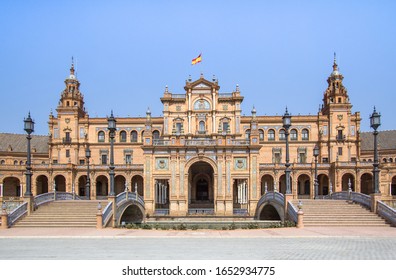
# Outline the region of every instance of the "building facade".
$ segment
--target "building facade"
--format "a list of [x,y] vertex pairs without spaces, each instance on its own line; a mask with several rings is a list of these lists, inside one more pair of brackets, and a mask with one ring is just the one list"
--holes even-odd
[[[242,115],[241,105],[244,99],[237,85],[233,92],[222,93],[217,78],[207,79],[202,75],[195,82],[191,78],[187,80],[182,94],[173,94],[167,88],[160,99],[163,105],[163,117],[152,117],[149,109],[143,118],[131,117],[117,118],[117,128],[114,140],[115,182],[115,194],[128,190],[135,191],[144,198],[146,214],[157,215],[185,216],[196,212],[226,216],[243,213],[254,216],[259,198],[267,191],[286,192],[285,167],[286,146],[285,141],[287,133],[283,127],[282,116],[261,116],[253,108],[249,116]],[[288,133],[291,169],[291,187],[293,198],[311,198],[349,189],[367,194],[373,193],[372,161],[373,157],[372,133],[360,133],[360,114],[352,111],[352,105],[335,60],[333,70],[327,80],[328,86],[324,93],[322,107],[316,114],[292,116],[292,123]],[[72,192],[82,197],[87,196],[87,167],[86,148],[92,152],[89,161],[90,199],[103,199],[109,195],[109,182],[110,138],[107,118],[92,118],[85,109],[83,95],[72,65],[59,101],[56,113],[49,116],[49,136],[33,136],[32,144],[33,164],[32,190],[34,196],[51,191]],[[0,137],[0,196],[4,200],[21,198],[25,188],[26,136],[2,133]],[[380,137],[380,191],[383,196],[396,195],[396,147],[386,139],[396,136],[396,131],[388,131]],[[318,193],[314,189],[315,165],[313,150],[316,145],[319,149],[317,169],[318,179]]]

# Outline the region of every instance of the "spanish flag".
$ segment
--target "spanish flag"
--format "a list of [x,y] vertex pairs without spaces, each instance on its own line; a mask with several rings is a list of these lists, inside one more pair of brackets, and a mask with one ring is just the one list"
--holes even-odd
[[199,56],[193,59],[192,60],[192,65],[194,65],[201,62],[202,61],[201,54],[199,54]]

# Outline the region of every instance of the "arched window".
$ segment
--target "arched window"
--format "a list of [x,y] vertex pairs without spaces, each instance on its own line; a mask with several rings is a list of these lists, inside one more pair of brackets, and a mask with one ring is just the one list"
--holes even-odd
[[154,140],[158,140],[160,138],[160,134],[158,130],[154,130],[156,131],[153,131],[153,138]]
[[121,131],[120,134],[120,142],[126,142],[127,138],[127,133],[125,131]]
[[1,160],[1,165],[4,165],[5,164],[5,160]]
[[387,163],[387,159],[385,158],[383,158],[383,162],[386,163]]
[[290,133],[290,139],[293,140],[298,140],[298,136],[297,131],[296,129],[292,129]]
[[24,165],[24,162],[22,161],[19,162],[20,165]]
[[99,131],[98,134],[98,142],[104,142],[105,140],[105,133],[103,131]]
[[309,140],[309,133],[307,129],[303,129],[302,132],[302,140]]
[[264,131],[261,129],[259,129],[259,141],[264,141]]
[[389,162],[392,163],[393,161],[393,159],[391,158],[389,158]]
[[144,129],[141,133],[141,141],[143,144],[144,140]]
[[268,132],[268,140],[270,141],[274,141],[275,139],[275,131],[272,129],[271,128]]
[[283,129],[282,128],[279,132],[279,140],[285,140],[286,139],[285,130]]
[[248,128],[245,132],[245,139],[248,140],[250,139],[251,130],[249,129]]
[[14,165],[18,165],[18,161],[16,159],[14,162]]
[[138,135],[137,131],[133,130],[131,133],[131,142],[136,143],[138,142]]

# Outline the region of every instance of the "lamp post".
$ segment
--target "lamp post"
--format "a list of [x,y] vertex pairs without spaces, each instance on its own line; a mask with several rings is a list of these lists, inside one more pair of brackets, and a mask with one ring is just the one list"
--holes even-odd
[[88,144],[85,150],[85,156],[87,160],[87,175],[86,188],[85,190],[87,199],[90,200],[90,175],[89,162],[91,155],[91,149],[90,151]]
[[381,114],[377,113],[375,108],[374,106],[374,110],[370,118],[370,125],[374,130],[373,134],[374,136],[374,158],[373,169],[373,173],[374,181],[373,179],[374,189],[374,193],[380,193],[379,188],[379,170],[378,166],[379,166],[378,158],[377,139],[378,133],[377,128],[381,125],[380,120]]
[[318,158],[317,160],[319,153],[319,148],[316,144],[313,150],[313,154],[315,158],[315,166],[314,183],[314,188],[315,194],[314,192],[314,197],[315,199],[318,195],[318,183],[317,172],[317,168]]
[[26,191],[24,195],[26,197],[30,197],[32,196],[31,187],[31,179],[32,175],[31,166],[31,149],[30,147],[31,135],[34,131],[34,122],[31,117],[29,111],[28,116],[28,117],[24,119],[24,130],[26,131],[27,135],[27,154],[26,175]]
[[116,121],[113,115],[113,111],[111,111],[111,115],[108,119],[108,128],[110,132],[110,145],[111,143],[110,150],[110,164],[109,169],[110,169],[109,173],[110,179],[110,192],[109,196],[111,196],[111,197],[115,196],[114,185],[114,175],[115,177],[114,168],[115,170],[114,161],[114,140],[116,128]]
[[286,184],[286,194],[291,194],[290,179],[290,175],[291,169],[290,171],[289,154],[289,142],[288,144],[289,129],[291,125],[291,115],[288,113],[287,106],[286,109],[285,113],[282,118],[283,124],[283,128],[285,129],[286,145],[286,161],[285,165],[286,169],[285,168]]

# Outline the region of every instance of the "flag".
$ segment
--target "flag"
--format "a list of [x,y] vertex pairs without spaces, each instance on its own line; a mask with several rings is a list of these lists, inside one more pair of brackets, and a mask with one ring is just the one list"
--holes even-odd
[[202,61],[201,54],[199,54],[199,56],[193,59],[192,60],[192,65],[194,65],[201,62]]

